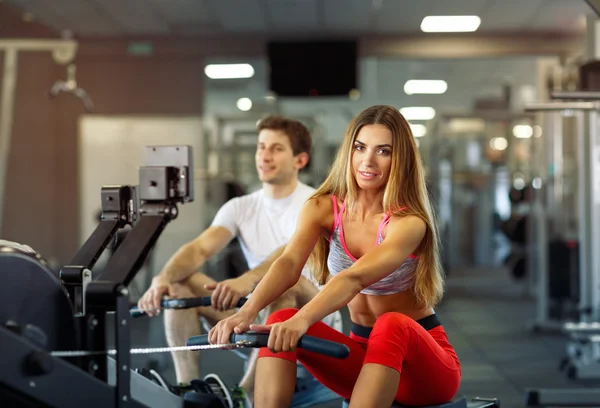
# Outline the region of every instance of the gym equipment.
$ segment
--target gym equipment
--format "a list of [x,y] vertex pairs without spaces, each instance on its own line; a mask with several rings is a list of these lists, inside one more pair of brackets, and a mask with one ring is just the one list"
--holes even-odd
[[567,320],[595,321],[598,317],[598,294],[590,289],[597,287],[596,269],[600,264],[600,253],[592,247],[600,235],[597,224],[598,211],[596,207],[598,178],[595,137],[598,108],[598,102],[576,101],[583,93],[554,92],[553,98],[565,100],[529,104],[525,110],[543,115],[544,131],[543,136],[531,140],[538,184],[542,189],[536,191],[532,200],[530,238],[532,245],[531,255],[534,274],[537,278],[537,310],[533,330],[537,332],[561,332]]
[[[437,405],[416,407],[412,406],[408,406],[396,403],[392,404],[391,408],[500,408],[500,403],[498,399],[492,398],[483,398],[477,397],[468,402],[466,397],[463,396],[453,401],[443,404]],[[349,408],[349,401],[345,399],[342,408]]]
[[[304,335],[298,341],[297,346],[312,352],[323,354],[332,357],[342,359],[346,358],[349,354],[349,349],[346,345],[310,336]],[[240,334],[232,333],[230,337],[231,348],[242,346],[245,347],[253,347],[257,348],[266,347],[268,343],[269,333],[262,333],[250,331]],[[192,336],[186,343],[186,346],[202,346],[209,345],[208,339],[208,335]],[[227,343],[222,345],[222,347],[228,347]]]
[[[600,180],[600,173],[598,169],[598,156],[600,145],[597,135],[599,125],[598,116],[600,112],[600,94],[596,92],[554,92],[551,98],[560,100],[527,107],[537,112],[549,112],[556,131],[560,131],[562,115],[575,118],[578,152],[578,178],[577,201],[579,217],[578,222],[578,243],[579,307],[580,315],[579,322],[565,322],[561,328],[569,337],[567,344],[567,358],[562,361],[561,365],[569,377],[580,379],[600,379],[600,365],[598,344],[600,329],[600,296],[598,289],[600,274],[600,252],[597,246],[600,235],[600,191],[598,187]],[[526,407],[572,406],[600,406],[600,390],[596,388],[580,388],[578,389],[530,389],[526,391]],[[541,290],[545,291],[549,288],[546,280]]]
[[[161,305],[163,309],[184,309],[196,307],[202,307],[211,306],[211,296],[205,297],[190,298],[172,299],[165,299],[161,300]],[[132,317],[135,318],[141,317],[146,315],[145,311],[141,310],[137,307],[132,307],[130,311]],[[241,298],[238,302],[236,306],[238,308],[242,306],[247,302],[247,298]]]
[[[139,169],[140,186],[105,186],[101,192],[103,218],[95,231],[79,250],[71,264],[63,267],[58,278],[34,256],[15,247],[4,247],[0,254],[0,271],[6,278],[0,288],[0,297],[3,303],[0,309],[0,358],[4,363],[0,371],[0,400],[9,406],[89,407],[174,407],[193,406],[143,377],[132,373],[130,366],[130,354],[153,352],[158,350],[129,350],[129,307],[127,286],[132,280],[167,224],[178,216],[177,204],[193,201],[191,149],[187,146],[148,146],[145,150],[145,165]],[[119,228],[128,224],[133,225],[131,231],[109,261],[104,273],[94,281],[90,270]],[[107,350],[107,313],[113,314],[115,350]]]
[[[346,345],[304,335],[298,340],[298,346],[307,350],[323,354],[337,358],[346,358],[349,354],[349,349]],[[242,334],[231,334],[230,338],[231,348],[241,344],[245,347],[255,347],[257,348],[266,347],[268,343],[269,333],[262,333],[250,331]],[[500,408],[499,399],[474,398],[471,402],[467,402],[466,398],[463,397],[455,401],[440,405],[421,407],[418,408]],[[199,346],[208,345],[208,335],[192,336],[186,343],[187,346]],[[403,408],[405,406],[394,403],[391,408]],[[343,404],[344,408],[348,407],[349,402],[346,399]],[[416,408],[418,407],[405,407],[408,408]]]
[[[297,391],[292,402],[291,408],[298,406],[307,406],[316,405],[341,398],[318,382],[301,364],[298,364],[297,370],[296,387]],[[162,308],[173,309],[181,309],[211,305],[211,297],[199,297],[197,298],[167,299],[162,299],[161,304]],[[248,360],[248,354],[239,347],[228,349],[244,360]],[[144,311],[139,310],[136,306],[130,310],[132,317],[138,318],[146,315]],[[204,329],[208,332],[212,328],[206,319],[201,319]],[[241,307],[249,299],[245,298],[241,298],[235,307]],[[343,329],[334,323],[334,327],[341,331]]]

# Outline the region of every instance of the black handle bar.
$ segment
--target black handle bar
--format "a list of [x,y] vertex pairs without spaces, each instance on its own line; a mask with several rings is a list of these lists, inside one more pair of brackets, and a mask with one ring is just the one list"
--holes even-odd
[[[342,359],[346,358],[349,354],[350,350],[345,344],[337,343],[332,341],[319,338],[313,336],[303,335],[298,341],[297,346],[309,351],[326,355],[332,357]],[[241,343],[243,347],[252,347],[257,348],[266,347],[268,343],[269,333],[263,333],[250,331],[245,333],[239,334],[232,333],[230,337],[230,344]],[[200,346],[209,344],[208,335],[200,335],[189,338],[186,343],[186,346]]]
[[[161,302],[161,307],[164,309],[186,309],[195,307],[206,306],[211,306],[211,296],[205,297],[190,298],[172,299],[163,299]],[[146,312],[141,310],[136,306],[130,309],[131,317],[136,318],[141,317],[146,315]],[[246,298],[241,298],[238,302],[236,306],[238,308],[244,305],[248,299]]]

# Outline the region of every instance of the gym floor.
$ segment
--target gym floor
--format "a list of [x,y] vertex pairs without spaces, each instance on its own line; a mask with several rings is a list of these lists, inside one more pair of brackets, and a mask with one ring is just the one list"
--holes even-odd
[[[570,380],[559,369],[559,363],[564,354],[565,338],[558,334],[535,334],[529,329],[535,315],[535,303],[524,296],[522,286],[511,281],[506,273],[497,269],[489,268],[453,271],[448,279],[445,299],[437,312],[462,362],[463,378],[459,393],[468,397],[498,397],[503,408],[524,408],[526,388],[575,387],[593,386],[598,384],[584,384]],[[201,376],[214,372],[219,374],[226,384],[233,385],[240,379],[243,369],[243,360],[230,351],[214,351],[202,353],[200,371]],[[166,345],[162,329],[161,319],[138,319],[134,323],[132,347],[158,347]],[[134,367],[146,366],[151,359],[158,363],[158,370],[167,381],[174,382],[175,378],[169,355],[165,354],[134,356],[132,362]],[[336,401],[317,406],[321,408],[340,408],[341,402]]]

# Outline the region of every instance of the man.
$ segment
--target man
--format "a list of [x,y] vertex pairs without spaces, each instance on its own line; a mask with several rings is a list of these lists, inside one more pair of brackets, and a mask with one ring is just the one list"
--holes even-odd
[[[277,116],[270,116],[258,123],[258,144],[255,158],[258,175],[263,187],[256,192],[232,199],[219,209],[210,227],[177,251],[153,280],[151,286],[138,302],[138,307],[151,315],[158,313],[162,296],[167,296],[176,298],[212,296],[212,306],[185,310],[165,310],[165,329],[169,346],[183,346],[188,338],[202,333],[198,316],[203,317],[211,324],[231,315],[239,299],[248,295],[267,272],[271,264],[283,251],[285,245],[293,233],[302,204],[313,194],[314,189],[298,181],[298,172],[308,164],[311,145],[311,137],[306,127],[297,121]],[[238,239],[250,270],[238,277],[218,282],[206,275],[197,271],[205,262],[224,248],[234,237]],[[267,313],[289,307],[301,307],[319,292],[305,267],[302,280],[271,305]],[[198,377],[199,368],[197,352],[172,352],[178,383],[185,384]],[[251,401],[254,388],[254,373],[258,350],[254,349],[248,361],[247,370],[239,385]],[[325,323],[332,324],[333,316]]]

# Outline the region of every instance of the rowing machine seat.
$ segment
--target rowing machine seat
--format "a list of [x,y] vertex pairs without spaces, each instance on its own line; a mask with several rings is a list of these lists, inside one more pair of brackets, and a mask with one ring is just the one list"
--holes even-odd
[[[421,406],[417,407],[404,405],[394,402],[390,408],[467,408],[467,402],[465,397],[461,398],[451,402],[446,403],[439,405]],[[349,400],[345,400],[342,408],[348,408],[349,404]]]
[[[500,408],[500,405],[498,399],[475,398],[467,403],[467,398],[463,396],[453,401],[446,403],[438,405],[422,406],[417,407],[404,405],[394,402],[390,408]],[[349,400],[344,400],[342,408],[348,408],[349,404]]]

